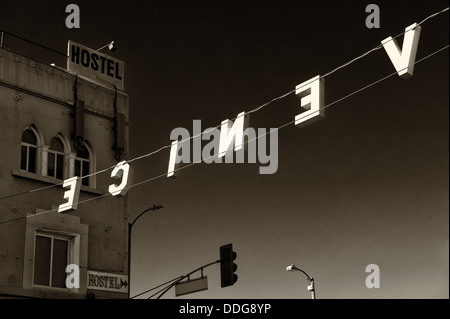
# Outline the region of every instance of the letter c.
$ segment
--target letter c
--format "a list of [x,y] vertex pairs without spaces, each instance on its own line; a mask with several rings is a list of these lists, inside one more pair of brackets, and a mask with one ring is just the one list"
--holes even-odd
[[114,196],[120,195],[123,196],[127,193],[128,189],[129,188],[125,188],[128,182],[129,172],[130,168],[129,164],[126,163],[126,161],[121,161],[123,162],[118,163],[114,169],[111,174],[111,177],[117,179],[122,178],[122,182],[118,185],[113,184],[109,186],[109,192]]

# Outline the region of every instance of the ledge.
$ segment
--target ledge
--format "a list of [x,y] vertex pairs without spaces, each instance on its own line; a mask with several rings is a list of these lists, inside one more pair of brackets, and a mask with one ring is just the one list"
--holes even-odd
[[[62,188],[62,185],[63,181],[55,178],[46,176],[42,176],[25,171],[21,170],[12,170],[12,174],[13,176],[27,179],[45,183],[49,184],[56,185],[60,184]],[[81,187],[81,191],[89,193],[96,195],[102,195],[106,194],[103,191],[96,189],[83,185]]]
[[87,299],[87,293],[82,293],[70,292],[69,290],[63,289],[40,288],[28,289],[17,287],[4,286],[0,286],[0,299],[6,298],[17,299],[39,298],[50,299]]
[[101,299],[126,299],[128,298],[126,293],[113,292],[87,289],[87,291],[83,292],[73,292],[67,289],[38,288],[36,287],[29,289],[18,287],[6,286],[0,285],[0,299],[92,299],[96,298]]

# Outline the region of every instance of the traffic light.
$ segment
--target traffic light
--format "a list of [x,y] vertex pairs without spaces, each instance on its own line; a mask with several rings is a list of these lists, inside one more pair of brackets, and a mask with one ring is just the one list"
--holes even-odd
[[237,281],[238,277],[235,273],[237,269],[237,265],[233,261],[236,259],[237,255],[233,250],[232,244],[228,244],[220,247],[220,256],[221,278],[221,288],[233,285]]

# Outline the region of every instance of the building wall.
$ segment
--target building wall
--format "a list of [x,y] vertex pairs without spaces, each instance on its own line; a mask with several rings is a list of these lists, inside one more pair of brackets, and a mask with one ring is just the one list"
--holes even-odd
[[[109,185],[118,182],[110,177],[111,170],[91,177],[89,187],[82,185],[79,201],[91,200],[78,205],[77,210],[64,214],[55,211],[59,205],[66,202],[61,180],[46,176],[47,157],[43,156],[55,135],[59,134],[66,143],[65,156],[65,180],[73,170],[73,161],[76,151],[73,139],[74,131],[74,85],[79,100],[84,101],[84,136],[91,151],[91,171],[103,170],[117,164],[114,133],[115,115],[114,101],[116,92],[115,88],[99,84],[81,76],[77,77],[64,69],[35,61],[10,51],[0,49],[0,199],[0,263],[0,295],[10,295],[57,298],[86,297],[90,291],[101,297],[125,298],[127,294],[87,290],[86,274],[88,270],[127,275],[127,227],[128,219],[127,196],[113,197],[108,192]],[[76,290],[58,290],[33,287],[32,280],[34,236],[35,229],[46,229],[74,234],[82,233],[80,248],[80,263],[81,287]],[[37,175],[20,170],[22,133],[30,124],[37,130],[41,146],[37,147],[39,157]],[[125,159],[128,153],[128,94],[119,90],[117,94],[117,111],[125,115]],[[35,192],[28,191],[48,186],[54,186]],[[7,195],[25,193],[11,198]]]

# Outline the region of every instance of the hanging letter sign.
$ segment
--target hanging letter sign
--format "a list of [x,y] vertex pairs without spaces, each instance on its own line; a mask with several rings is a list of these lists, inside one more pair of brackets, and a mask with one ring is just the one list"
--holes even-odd
[[[214,128],[201,133],[199,128],[194,136],[194,163],[200,163],[202,155],[206,163],[216,162],[209,153],[211,149],[218,149],[217,160],[221,161],[222,157],[233,157],[233,151],[247,150],[244,139],[248,126],[248,114],[244,112],[238,114],[234,122],[228,119],[221,122],[220,132]],[[414,23],[405,29],[403,44],[401,50],[395,38],[389,37],[381,42],[400,77],[407,78],[413,75],[421,28],[420,24]],[[303,111],[295,117],[295,125],[301,128],[325,117],[324,84],[324,77],[317,76],[296,86],[295,94],[300,98],[300,105]],[[114,65],[116,78],[122,80],[119,70],[123,70],[121,63],[108,60],[97,52],[80,47],[74,43],[69,42],[69,53],[72,63],[80,63],[99,72],[99,61],[102,61],[101,72],[112,72]],[[181,136],[181,140],[175,139],[171,145],[167,177],[176,176],[176,165],[182,161],[189,162],[190,158],[189,142],[191,139],[186,129],[172,130],[171,139]],[[113,179],[121,179],[120,185],[112,184],[107,189],[112,196],[125,195],[128,190],[130,167],[125,160],[116,165],[111,175]],[[76,210],[81,186],[81,179],[74,177],[64,181],[63,187],[69,189],[63,194],[67,202],[59,206],[58,212],[62,213],[68,210]],[[205,148],[200,156],[201,140],[206,140],[210,136],[217,137],[219,142],[211,141]],[[92,64],[88,64],[89,60],[92,59]],[[114,72],[107,75],[114,76]],[[181,156],[179,151],[183,151]]]

